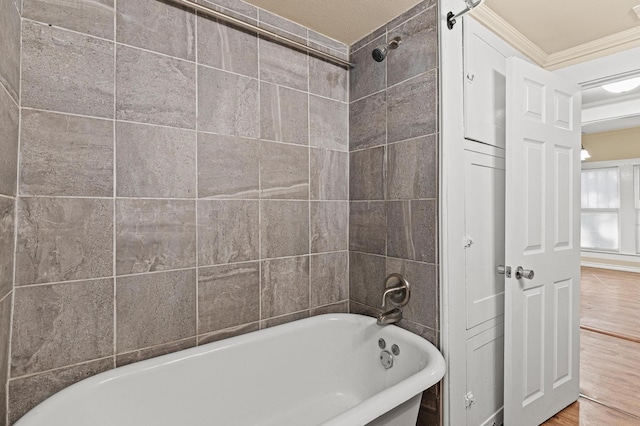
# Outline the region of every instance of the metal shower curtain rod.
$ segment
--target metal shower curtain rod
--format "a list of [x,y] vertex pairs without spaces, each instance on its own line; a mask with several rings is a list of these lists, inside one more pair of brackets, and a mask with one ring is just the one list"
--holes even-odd
[[484,1],[484,0],[469,0],[464,0],[467,7],[459,13],[455,14],[451,11],[447,14],[447,26],[449,30],[453,29],[456,22],[456,19],[465,15],[472,10],[477,7],[481,5]]
[[222,21],[269,38],[276,41],[293,48],[304,51],[312,55],[326,60],[330,62],[344,67],[348,69],[354,68],[354,65],[348,61],[342,59],[315,48],[296,41],[273,32],[243,21],[218,11],[212,9],[189,0],[169,0],[170,2],[191,8],[207,16],[219,19]]

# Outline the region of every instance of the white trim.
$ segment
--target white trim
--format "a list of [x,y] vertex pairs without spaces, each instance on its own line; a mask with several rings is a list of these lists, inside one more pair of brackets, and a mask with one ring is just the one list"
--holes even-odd
[[492,10],[485,4],[471,11],[474,18],[501,37],[536,63],[546,69],[553,70],[584,62],[634,48],[640,46],[640,27],[636,27],[586,43],[554,53],[548,54]]
[[544,65],[547,69],[552,70],[602,57],[640,46],[640,27],[636,27],[586,43],[555,53],[548,55],[547,59]]
[[484,4],[484,5],[473,10],[470,14],[473,18],[492,31],[500,38],[525,55],[538,65],[544,66],[549,55],[541,49],[509,23]]
[[463,304],[465,275],[463,243],[464,231],[464,175],[461,171],[461,162],[464,152],[463,91],[463,25],[457,25],[450,31],[444,23],[449,10],[457,10],[461,7],[460,0],[442,0],[439,10],[440,18],[439,32],[440,48],[440,123],[440,211],[439,217],[440,243],[440,317],[441,349],[446,360],[447,372],[443,381],[442,404],[442,420],[444,426],[466,424],[466,412],[463,397],[466,392],[466,362],[465,333],[460,331],[466,328],[464,316],[456,315]]

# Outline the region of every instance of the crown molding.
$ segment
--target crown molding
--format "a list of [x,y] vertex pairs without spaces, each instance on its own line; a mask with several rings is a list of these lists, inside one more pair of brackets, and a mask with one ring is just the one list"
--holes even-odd
[[552,70],[612,54],[640,46],[640,27],[636,27],[617,33],[568,49],[549,55],[545,64],[545,68]]
[[546,69],[553,70],[609,55],[640,46],[640,27],[636,27],[552,54],[548,54],[487,6],[484,4],[470,12],[474,18],[499,36],[508,43],[528,57],[534,62]]
[[479,22],[491,30],[508,43],[528,57],[543,68],[549,55],[541,49],[535,44],[485,4],[484,4],[472,10],[470,14]]

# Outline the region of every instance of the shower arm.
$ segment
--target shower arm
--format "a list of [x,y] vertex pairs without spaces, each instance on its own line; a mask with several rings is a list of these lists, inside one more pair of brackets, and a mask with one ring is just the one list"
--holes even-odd
[[306,52],[314,56],[349,69],[354,68],[354,65],[348,61],[324,52],[311,46],[309,46],[260,27],[246,22],[189,0],[168,0],[172,3],[181,5],[187,7],[203,14],[209,17],[218,19],[225,22],[276,41],[289,47]]
[[471,0],[465,0],[467,7],[459,13],[455,14],[450,11],[447,15],[447,26],[449,30],[453,29],[453,28],[456,23],[456,19],[466,15],[466,14],[482,4],[485,0],[478,0],[474,2]]

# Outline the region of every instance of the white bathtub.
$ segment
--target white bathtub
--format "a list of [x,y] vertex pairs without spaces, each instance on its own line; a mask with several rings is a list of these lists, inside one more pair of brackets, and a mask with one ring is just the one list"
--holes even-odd
[[[54,395],[33,409],[17,422],[16,426],[126,426],[271,425],[275,426],[346,425],[415,425],[422,391],[439,382],[445,373],[444,359],[436,348],[427,341],[396,326],[378,326],[373,318],[350,314],[330,314],[310,318],[151,359],[108,371],[84,380]],[[388,352],[395,343],[401,352],[393,358],[393,366],[387,370],[381,365],[379,338],[384,338]]]

